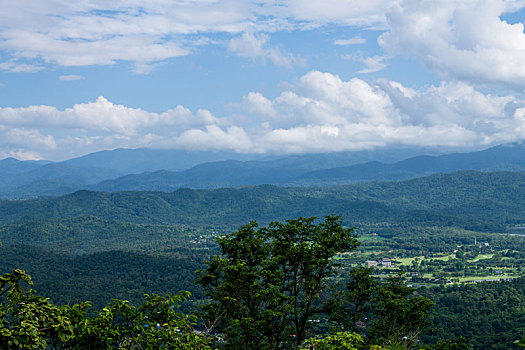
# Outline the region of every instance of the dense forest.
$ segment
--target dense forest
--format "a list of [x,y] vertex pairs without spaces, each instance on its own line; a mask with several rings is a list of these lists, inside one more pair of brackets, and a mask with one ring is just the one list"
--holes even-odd
[[[440,173],[449,173],[462,170],[491,171],[523,171],[525,167],[524,146],[520,144],[506,144],[475,152],[446,154],[437,156],[414,156],[415,150],[404,149],[374,150],[355,152],[344,152],[266,157],[254,155],[244,155],[231,152],[221,154],[210,152],[140,149],[120,149],[92,154],[62,162],[36,161],[19,161],[13,158],[0,160],[0,198],[16,199],[63,195],[80,190],[112,192],[125,191],[158,191],[169,192],[181,188],[203,189],[268,184],[283,186],[328,186],[376,181],[400,181]],[[437,151],[425,150],[431,154]]]
[[210,227],[235,228],[252,219],[265,223],[275,220],[284,220],[289,217],[308,216],[321,216],[338,212],[352,224],[362,224],[379,222],[433,224],[444,226],[454,226],[504,232],[508,226],[521,225],[525,199],[525,174],[518,172],[505,172],[487,173],[466,171],[450,174],[438,174],[423,178],[400,182],[373,183],[321,188],[286,188],[267,185],[260,186],[209,190],[180,189],[171,193],[157,192],[128,192],[106,193],[81,191],[58,198],[14,201],[0,201],[0,222],[7,223],[22,219],[61,219],[82,216],[94,216],[101,219],[144,224],[180,224],[202,227],[204,222]]
[[485,282],[481,284],[459,285],[436,288],[422,289],[421,294],[428,297],[435,302],[434,310],[431,314],[431,320],[435,328],[434,334],[424,336],[423,339],[448,338],[463,336],[468,339],[480,349],[508,349],[514,340],[523,338],[525,330],[525,279],[524,277],[506,282]]
[[[266,185],[227,189],[201,190],[180,189],[171,193],[155,192],[128,192],[106,193],[82,191],[56,198],[0,202],[0,268],[4,273],[20,267],[32,276],[35,290],[57,304],[72,304],[88,300],[93,303],[93,310],[100,310],[114,298],[127,300],[138,306],[144,301],[143,294],[174,294],[183,289],[192,292],[191,299],[180,303],[184,312],[195,311],[205,297],[205,290],[196,281],[195,271],[204,269],[205,261],[221,252],[216,240],[255,219],[264,227],[272,221],[311,216],[322,217],[335,213],[344,217],[344,227],[354,227],[360,244],[353,253],[335,257],[343,264],[341,278],[346,279],[344,272],[371,260],[391,259],[395,268],[378,268],[373,277],[385,281],[399,273],[405,274],[406,283],[417,286],[418,293],[436,303],[427,316],[434,325],[422,334],[421,340],[431,346],[464,335],[474,349],[505,349],[524,336],[523,309],[525,294],[523,272],[525,241],[522,228],[525,197],[525,178],[523,174],[510,172],[484,173],[467,171],[450,174],[442,174],[401,182],[375,183],[318,188],[285,188]],[[486,282],[471,284],[465,282],[504,279],[508,282]],[[332,326],[323,322],[326,332]]]

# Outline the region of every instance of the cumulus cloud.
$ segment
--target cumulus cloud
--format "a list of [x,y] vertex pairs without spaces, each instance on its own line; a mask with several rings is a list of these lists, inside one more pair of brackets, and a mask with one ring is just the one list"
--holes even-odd
[[224,129],[216,125],[208,125],[205,130],[199,129],[192,129],[184,132],[183,134],[169,142],[168,145],[180,148],[199,150],[233,150],[238,152],[251,153],[253,149],[253,146],[249,136],[246,133],[244,129],[236,126],[232,126]]
[[39,154],[22,150],[12,150],[14,151],[5,152],[0,150],[0,159],[11,158],[9,157],[15,158],[19,160],[41,160]]
[[293,99],[289,99],[290,93],[285,93],[276,99],[282,104],[287,103],[286,109],[294,110],[298,107],[300,112],[310,121],[316,123],[324,123],[328,122],[332,124],[365,121],[372,124],[381,124],[395,121],[395,113],[387,117],[385,111],[390,110],[391,104],[388,95],[381,90],[358,78],[354,78],[348,81],[343,81],[339,76],[328,73],[324,73],[317,71],[313,71],[300,78],[293,94],[298,95]]
[[14,149],[34,149],[55,150],[57,145],[53,135],[42,135],[40,131],[36,129],[26,128],[4,128],[6,127],[0,129],[0,147],[6,147]]
[[20,108],[0,108],[0,124],[21,127],[30,127],[72,129],[97,132],[113,132],[125,135],[134,136],[147,130],[161,129],[168,126],[175,130],[179,130],[194,126],[206,125],[221,122],[207,110],[199,110],[196,114],[181,106],[166,111],[162,113],[154,113],[115,104],[100,96],[94,101],[75,105],[62,111],[50,106],[32,106]]
[[[479,92],[471,85],[464,83],[443,83],[438,86],[432,86],[419,90],[408,88],[397,82],[382,80],[372,83],[356,78],[345,81],[332,74],[313,71],[303,76],[292,90],[285,91],[274,100],[265,100],[264,105],[271,105],[275,114],[262,125],[265,132],[253,136],[254,147],[268,151],[313,152],[351,150],[401,144],[417,146],[444,147],[479,147],[522,140],[524,135],[525,98],[519,99],[512,95],[496,96]],[[263,96],[257,96],[257,100],[263,100]]]
[[440,74],[444,77],[476,83],[500,83],[511,84],[523,88],[525,84],[525,36],[523,23],[510,24],[499,17],[507,11],[514,11],[525,6],[524,2],[471,0],[467,1],[451,0],[437,2],[430,0],[406,0],[391,8],[387,15],[389,31],[381,35],[378,40],[379,44],[391,54],[401,54],[416,58],[422,62],[430,69]]
[[248,115],[249,118],[218,117],[207,110],[192,111],[182,106],[156,113],[113,103],[102,97],[61,110],[51,106],[32,106],[20,108],[0,108],[0,148],[3,154],[33,155],[38,158],[62,159],[100,150],[121,147],[157,147],[204,150],[230,150],[246,153],[295,153],[355,150],[396,145],[450,147],[480,147],[525,140],[525,96],[487,94],[464,82],[447,82],[418,89],[409,88],[398,82],[383,79],[372,82],[357,78],[345,80],[331,73],[312,71],[299,78],[295,84],[274,98],[269,98],[258,92],[248,93],[238,105],[240,109],[237,113]]
[[264,116],[271,117],[276,115],[276,112],[273,106],[273,102],[268,99],[260,93],[256,92],[250,92],[247,96],[243,97],[243,106],[244,110],[251,114],[261,115]]
[[227,122],[214,116],[210,111],[202,109],[193,112],[183,106],[179,106],[160,113],[149,112],[138,108],[131,108],[113,103],[101,96],[94,101],[78,104],[60,111],[57,107],[41,105],[16,108],[6,107],[0,109],[0,145],[5,153],[17,151],[31,152],[41,158],[61,159],[104,149],[120,147],[159,147],[170,144],[171,140],[179,137],[189,130],[217,130],[213,128],[220,128]]

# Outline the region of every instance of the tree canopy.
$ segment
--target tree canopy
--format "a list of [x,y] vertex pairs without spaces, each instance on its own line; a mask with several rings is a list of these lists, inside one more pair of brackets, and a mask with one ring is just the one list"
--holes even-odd
[[189,297],[189,292],[183,292],[173,295],[160,296],[156,295],[146,295],[143,304],[136,307],[123,300],[115,300],[92,316],[88,315],[89,302],[73,305],[54,305],[49,299],[37,295],[32,286],[31,277],[22,270],[15,270],[0,277],[0,348],[5,350],[30,349],[145,349],[153,350],[165,348],[174,349],[211,349],[205,336],[194,332],[195,316],[187,315],[177,312],[178,305]]
[[219,238],[218,242],[222,255],[216,257],[207,262],[208,267],[200,273],[199,283],[204,287],[211,301],[206,307],[208,320],[215,328],[216,332],[224,334],[229,348],[250,349],[285,349],[295,348],[305,340],[312,325],[312,316],[315,312],[315,305],[327,284],[328,278],[334,274],[337,263],[332,257],[337,253],[355,249],[359,245],[352,229],[343,227],[341,218],[337,216],[327,216],[323,222],[317,223],[314,217],[289,220],[285,223],[273,222],[267,227],[259,228],[256,222],[252,222],[237,231]]

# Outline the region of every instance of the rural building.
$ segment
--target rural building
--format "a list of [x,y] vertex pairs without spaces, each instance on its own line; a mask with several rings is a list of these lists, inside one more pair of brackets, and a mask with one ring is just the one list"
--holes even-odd
[[392,266],[391,260],[388,258],[384,258],[381,260],[381,264],[386,267],[388,267]]

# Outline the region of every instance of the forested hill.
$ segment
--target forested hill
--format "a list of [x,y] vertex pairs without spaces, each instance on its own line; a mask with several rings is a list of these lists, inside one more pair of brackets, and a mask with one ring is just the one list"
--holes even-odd
[[214,162],[202,164],[181,172],[160,171],[129,175],[114,179],[109,179],[85,188],[100,191],[149,190],[169,192],[177,188],[185,187],[192,188],[209,188],[232,187],[243,185],[273,184],[283,186],[324,186],[360,183],[374,181],[397,181],[426,176],[437,173],[448,173],[464,170],[491,171],[525,171],[525,146],[515,144],[513,145],[501,145],[477,152],[448,154],[439,156],[419,156],[392,163],[372,161],[353,163],[346,157],[347,164],[341,166],[341,159],[336,160],[333,155],[311,156],[299,158],[289,157],[271,161],[254,161],[250,162],[232,161]]
[[[276,157],[252,160],[247,156],[238,155],[225,158],[229,154],[215,155],[220,161],[200,163],[190,168],[186,166],[211,158],[211,153],[191,153],[154,150],[118,150],[98,153],[60,163],[24,162],[13,159],[0,160],[0,198],[14,199],[57,196],[81,190],[89,190],[107,192],[130,191],[160,191],[169,192],[181,188],[204,189],[269,184],[284,186],[329,186],[377,181],[400,181],[440,173],[449,173],[462,170],[489,171],[525,171],[525,146],[521,144],[510,144],[493,147],[482,151],[434,156],[401,157],[404,153],[399,150],[395,151],[345,152]],[[135,159],[137,168],[131,166]]]
[[294,183],[305,185],[311,185],[327,183],[340,184],[379,180],[383,181],[402,180],[438,173],[448,173],[463,170],[494,171],[525,171],[525,154],[523,145],[514,145],[501,145],[481,151],[466,153],[456,153],[437,156],[417,156],[389,164],[378,162],[371,162],[349,166],[313,171],[295,179]]
[[419,223],[487,229],[501,232],[509,225],[522,224],[525,205],[525,172],[499,172],[489,173],[464,171],[450,174],[441,174],[400,182],[371,183],[320,188],[291,188],[266,185],[228,189],[200,190],[180,189],[171,193],[155,192],[124,192],[108,193],[81,191],[53,199],[0,201],[0,222],[4,223],[22,218],[30,219],[69,218],[80,216],[91,216],[106,220],[113,220],[144,224],[170,224],[205,225],[221,227],[237,227],[253,219],[263,223],[301,216],[321,216],[336,213],[346,218],[354,224],[386,222],[395,223]]
[[[195,300],[200,301],[205,298],[203,290],[195,285],[195,271],[203,268],[204,261],[219,252],[214,236],[235,231],[253,219],[264,225],[271,221],[337,214],[345,219],[345,225],[356,226],[362,244],[356,254],[337,257],[349,264],[362,264],[367,260],[389,258],[406,271],[418,271],[422,279],[433,285],[444,285],[447,279],[487,278],[498,279],[500,269],[508,277],[521,275],[521,267],[515,268],[514,264],[522,264],[525,237],[498,233],[520,233],[525,225],[525,172],[491,172],[463,171],[449,174],[440,174],[399,182],[382,182],[326,187],[281,187],[268,185],[206,190],[179,189],[173,192],[104,192],[80,191],[59,197],[47,199],[0,201],[0,269],[7,272],[20,267],[34,277],[36,290],[55,302],[72,304],[89,299],[98,310],[115,297],[138,303],[145,293],[165,294],[185,290],[191,291]],[[514,311],[515,305],[523,305],[523,282],[515,284],[498,284],[497,291],[483,285],[470,290],[467,286],[458,289],[428,289],[428,295],[439,304],[432,315],[438,336],[449,338],[464,334],[476,345],[473,349],[485,349],[492,346],[499,350],[519,338],[523,315]],[[436,342],[436,337],[429,334],[428,343]],[[510,300],[506,295],[519,296]],[[498,310],[491,314],[486,310]]]

